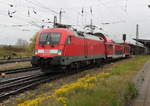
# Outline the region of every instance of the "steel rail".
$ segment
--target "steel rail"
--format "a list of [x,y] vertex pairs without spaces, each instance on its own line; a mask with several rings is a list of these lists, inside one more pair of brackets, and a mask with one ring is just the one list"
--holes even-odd
[[[31,87],[35,87],[35,85],[38,85],[45,82],[59,78],[59,77],[63,75],[60,74],[56,75],[46,75],[42,74],[40,75],[40,74],[33,77],[35,78],[26,79],[25,78],[23,82],[22,80],[21,82],[22,78],[19,83],[19,81],[8,83],[10,84],[3,84],[5,85],[0,87],[0,91],[2,91],[0,94],[0,102],[1,102],[7,98],[11,95],[13,95],[19,93],[21,91],[23,91]],[[12,84],[13,83],[15,84]]]
[[27,67],[25,68],[13,69],[0,71],[0,76],[2,73],[9,74],[17,73],[30,71],[41,69],[38,67]]
[[4,80],[0,82],[0,91],[2,87],[2,86],[9,85],[7,84],[12,84],[22,81],[29,80],[30,79],[38,76],[42,74],[40,73],[36,75],[31,75],[23,76],[19,77],[6,80]]

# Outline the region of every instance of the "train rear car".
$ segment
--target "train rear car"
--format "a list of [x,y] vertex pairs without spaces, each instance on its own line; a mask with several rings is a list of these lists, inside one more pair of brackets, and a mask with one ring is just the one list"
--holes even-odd
[[130,56],[130,46],[126,43],[122,43],[120,44],[113,41],[112,39],[105,35],[101,33],[96,33],[93,35],[100,37],[102,37],[104,39],[105,47],[106,52],[105,50],[106,58],[108,59],[112,59],[110,60],[114,59],[117,59],[126,57]]
[[131,54],[131,48],[129,44],[127,43],[123,43],[124,51],[124,53],[125,57],[129,57]]

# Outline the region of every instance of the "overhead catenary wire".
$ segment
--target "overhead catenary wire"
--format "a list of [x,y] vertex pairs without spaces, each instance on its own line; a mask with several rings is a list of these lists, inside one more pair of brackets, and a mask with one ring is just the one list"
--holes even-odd
[[[114,10],[113,12],[111,8],[110,10],[108,4],[110,3],[105,3],[101,1],[103,0],[96,0],[100,2],[99,3],[98,5],[102,5],[105,9],[106,7],[107,12],[111,13],[109,14],[114,14]],[[115,14],[115,17],[112,18],[120,18],[118,19],[124,20],[126,19],[120,19],[122,18],[120,16],[118,17],[119,16]],[[126,2],[125,7],[127,10],[127,2],[129,1],[126,0],[125,4]],[[121,11],[123,11],[123,13],[125,13],[125,9],[123,10],[120,8]],[[127,15],[127,14],[123,14],[126,15]],[[125,0],[121,0],[123,1]],[[112,15],[110,16],[112,17]],[[124,5],[124,2],[123,3]]]
[[[31,11],[35,14],[35,12],[33,8],[37,7],[36,8],[41,8],[49,11],[50,10],[51,13],[50,14],[52,13],[52,14],[58,14],[58,12],[52,9],[51,9],[50,8],[42,4],[42,3],[39,2],[39,1],[34,2],[30,0],[24,0],[24,1],[28,2],[28,4],[27,7],[29,7],[33,9],[33,11],[31,10],[29,11],[31,13]],[[37,23],[41,21],[39,18],[37,19],[38,18],[30,17],[32,21],[32,20]],[[72,18],[65,15],[63,16],[67,18],[68,17],[68,18]],[[105,3],[102,3],[103,4],[103,6],[106,6],[106,4]],[[82,21],[82,23],[86,24],[87,23]],[[84,21],[86,21],[86,15]],[[94,16],[94,19],[98,20]],[[25,18],[24,20],[26,20]],[[26,22],[29,23],[29,22]],[[31,21],[30,24],[31,24]],[[30,3],[30,4],[29,3]],[[38,11],[38,10],[37,10]],[[37,13],[37,12],[36,13]],[[39,12],[38,12],[39,13]],[[85,12],[84,13],[85,13]],[[37,14],[36,14],[37,15]],[[38,15],[39,15],[39,14]],[[40,16],[41,17],[41,16]],[[45,20],[45,19],[44,19]],[[112,22],[113,22],[113,21]],[[42,22],[41,23],[42,23]]]
[[[35,2],[29,1],[30,0],[24,0],[30,2],[31,3],[32,2],[32,4],[35,4],[33,5],[37,4],[36,2],[38,1]],[[57,12],[53,10],[52,10],[55,14]],[[38,5],[39,5],[39,1],[38,4]],[[103,3],[103,5],[104,5],[104,4]],[[46,8],[47,10],[47,7]],[[48,9],[49,9],[49,8],[48,7]]]
[[125,12],[127,12],[128,0],[125,0]]
[[[37,15],[37,11],[36,13],[35,9],[33,9],[35,7],[32,7],[33,12],[33,13]],[[28,10],[28,15],[29,17],[31,13],[29,9]],[[9,15],[12,19],[12,13],[11,15],[9,11]],[[7,4],[9,4],[8,2]],[[18,8],[18,5],[17,6]],[[13,13],[14,13],[14,12],[13,11]],[[39,14],[38,13],[38,15],[39,15]],[[41,16],[40,15],[40,17],[41,17]],[[33,18],[33,17],[32,16],[32,18]],[[34,18],[34,20],[35,20],[35,19]]]
[[[37,14],[37,11],[36,12],[34,8],[37,7],[37,8],[42,8],[45,9],[49,11],[50,10],[52,12],[56,14],[59,14],[55,10],[53,10],[43,5],[41,5],[41,2],[40,5],[39,5],[39,2],[36,1],[36,3],[28,0],[24,0],[27,1],[29,3],[34,5],[34,7],[30,6],[30,8],[32,8],[34,14],[39,15],[40,17],[44,17],[39,14],[39,11],[38,14]],[[49,22],[46,23],[52,23],[48,20]],[[45,20],[45,19],[41,19],[41,20]],[[47,19],[49,19],[48,17]],[[39,5],[39,6],[38,5]]]
[[30,3],[36,6],[36,7],[39,6],[37,7],[42,8],[48,10],[54,14],[57,15],[55,14],[60,14],[58,12],[45,6],[39,2],[38,1],[34,2],[33,2],[29,0],[24,0],[27,1],[29,3]]
[[[34,26],[36,22],[39,22],[42,23],[42,21],[40,21],[34,18],[32,22],[33,23],[33,21],[36,21],[36,22],[34,22]],[[25,18],[24,19],[22,18],[22,19],[19,19],[20,20],[24,21],[25,20],[25,23],[27,20]],[[32,18],[30,17],[30,11],[28,10],[28,15],[29,17]],[[35,12],[35,10],[33,10],[34,13],[35,14],[37,15],[37,12]],[[31,24],[31,22],[26,22],[28,23]],[[17,17],[17,20],[18,20],[18,17]],[[11,16],[12,19],[12,16]],[[36,27],[37,27],[37,24]],[[10,15],[10,13],[9,14]],[[14,13],[14,12],[13,12]],[[39,15],[39,14],[38,14]],[[16,18],[16,17],[15,17]],[[33,18],[33,17],[32,17]],[[39,19],[39,18],[38,18]],[[33,24],[32,24],[33,25]],[[42,25],[41,25],[42,26]]]

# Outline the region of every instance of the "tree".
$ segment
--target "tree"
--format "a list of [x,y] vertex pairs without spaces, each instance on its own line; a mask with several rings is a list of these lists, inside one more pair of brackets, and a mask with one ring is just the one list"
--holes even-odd
[[38,32],[32,37],[34,38],[31,38],[30,42],[31,41],[28,47],[28,50],[33,53],[35,52],[36,39],[36,38],[39,34],[39,32]]
[[17,46],[22,47],[24,48],[28,46],[28,41],[24,40],[20,38],[19,38],[16,43]]

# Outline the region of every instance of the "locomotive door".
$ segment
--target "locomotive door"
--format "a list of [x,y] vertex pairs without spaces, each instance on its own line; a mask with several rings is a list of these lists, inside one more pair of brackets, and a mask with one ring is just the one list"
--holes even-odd
[[71,42],[73,38],[71,35],[67,38],[67,39],[64,46],[64,56],[71,56],[72,51],[72,47]]
[[87,57],[88,55],[88,38],[87,40],[85,36],[84,39],[84,56]]

